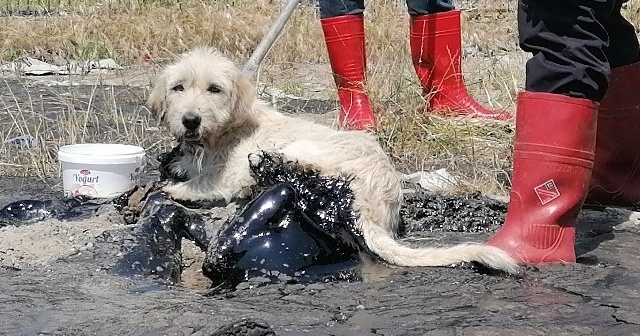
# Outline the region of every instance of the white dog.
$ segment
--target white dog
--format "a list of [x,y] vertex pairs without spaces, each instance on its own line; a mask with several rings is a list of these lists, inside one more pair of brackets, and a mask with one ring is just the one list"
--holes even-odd
[[400,218],[399,211],[402,201],[401,182],[393,164],[373,136],[363,131],[341,131],[279,113],[257,98],[256,89],[234,64],[218,52],[209,48],[199,48],[183,55],[176,63],[167,67],[158,79],[148,99],[148,105],[155,117],[165,123],[176,138],[202,146],[195,154],[184,157],[176,169],[185,169],[190,180],[168,186],[164,189],[175,199],[218,199],[228,201],[236,197],[245,197],[255,182],[250,174],[248,156],[259,150],[279,152],[287,159],[315,169],[327,176],[354,176],[350,185],[354,194],[354,209],[358,215],[357,223],[369,248],[386,261],[401,266],[446,266],[461,262],[477,261],[489,267],[513,273],[517,271],[517,264],[507,253],[495,247],[477,244],[463,244],[445,248],[413,248],[399,244],[394,238]]

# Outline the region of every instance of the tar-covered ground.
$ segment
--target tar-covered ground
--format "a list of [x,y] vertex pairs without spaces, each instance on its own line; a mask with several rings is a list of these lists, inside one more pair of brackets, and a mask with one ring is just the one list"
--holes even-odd
[[[585,209],[580,216],[576,246],[579,258],[576,264],[523,267],[520,275],[486,274],[472,267],[400,268],[383,265],[364,265],[362,280],[303,284],[282,283],[266,284],[257,280],[240,285],[237,290],[216,294],[199,285],[166,285],[149,278],[115,276],[108,271],[121,257],[114,247],[114,241],[105,237],[118,237],[117,233],[132,229],[116,212],[104,211],[88,219],[66,221],[48,220],[18,227],[8,225],[0,228],[0,312],[0,334],[5,335],[515,335],[640,335],[640,260],[638,256],[640,226],[637,212],[611,209]],[[486,241],[504,218],[505,204],[479,195],[450,196],[419,194],[408,196],[403,212],[404,222],[402,239],[411,244],[437,246],[469,241]],[[53,199],[59,196],[59,186],[52,187],[36,179],[2,177],[0,181],[0,207],[19,199]]]

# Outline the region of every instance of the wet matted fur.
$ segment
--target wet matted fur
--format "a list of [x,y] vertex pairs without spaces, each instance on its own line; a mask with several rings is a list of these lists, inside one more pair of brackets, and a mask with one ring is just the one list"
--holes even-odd
[[[164,187],[173,198],[194,200],[211,199],[230,200],[235,197],[246,197],[255,183],[251,175],[247,158],[259,150],[282,153],[286,159],[314,169],[325,175],[352,177],[351,187],[354,194],[354,209],[358,214],[357,224],[369,248],[387,262],[402,266],[445,266],[461,262],[477,261],[489,267],[510,272],[517,272],[517,264],[507,253],[495,247],[479,244],[464,244],[439,248],[412,248],[396,242],[395,235],[400,219],[399,209],[402,201],[401,180],[392,163],[373,135],[363,131],[336,130],[329,127],[279,113],[257,97],[255,87],[233,62],[214,49],[208,48],[197,48],[183,55],[174,63],[167,66],[157,80],[148,100],[148,105],[155,117],[167,125],[174,136],[198,145],[197,150],[187,154],[174,168],[189,175],[189,180]],[[184,117],[200,119],[197,128],[189,130],[183,123]]]

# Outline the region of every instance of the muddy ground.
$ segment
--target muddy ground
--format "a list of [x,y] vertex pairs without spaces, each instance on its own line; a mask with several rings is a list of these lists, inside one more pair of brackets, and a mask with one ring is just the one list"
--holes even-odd
[[[246,329],[239,328],[228,335],[268,335],[267,330],[284,335],[512,335],[517,332],[528,335],[639,335],[640,331],[638,283],[640,279],[640,263],[636,255],[640,230],[636,212],[609,210],[584,210],[577,245],[580,261],[574,265],[524,267],[520,276],[489,275],[467,267],[437,268],[395,268],[382,265],[364,265],[364,281],[303,284],[263,284],[258,281],[241,284],[237,291],[212,295],[202,284],[194,283],[198,272],[182,275],[192,282],[176,286],[167,286],[150,279],[123,277],[109,274],[109,270],[120,257],[115,242],[116,232],[129,230],[117,212],[107,210],[92,218],[76,221],[49,220],[19,227],[0,228],[1,280],[0,284],[1,334],[13,335],[224,335],[217,329],[242,320],[259,321],[272,329],[253,329],[254,334],[238,332]],[[425,231],[414,225],[404,240],[419,245],[439,245],[471,240],[482,241],[488,238],[494,228],[489,226],[489,232],[472,233]],[[18,195],[27,191],[19,179],[3,179],[4,195]]]
[[[264,284],[256,281],[243,284],[234,292],[212,295],[206,288],[206,281],[198,277],[197,267],[190,267],[184,279],[193,280],[170,287],[147,278],[130,278],[110,274],[109,269],[120,257],[112,238],[119,232],[130,230],[117,212],[105,208],[97,216],[75,221],[48,220],[25,226],[0,228],[0,335],[270,335],[485,335],[640,335],[640,296],[637,285],[640,281],[640,261],[636,255],[640,242],[640,223],[637,212],[610,209],[584,210],[581,216],[577,244],[579,259],[578,264],[525,267],[518,276],[482,273],[468,267],[436,268],[396,268],[385,265],[367,265],[363,267],[364,281],[303,284]],[[403,240],[416,245],[440,245],[466,241],[485,241],[498,226],[488,224],[486,232],[448,232],[423,222],[408,222],[411,229]],[[54,199],[60,192],[56,180],[45,183],[36,179],[2,177],[0,181],[0,206],[24,198]],[[468,218],[499,215],[503,206],[489,213],[478,207],[463,214],[453,212],[452,216]],[[197,265],[198,253],[191,248],[185,251],[186,263]],[[431,213],[432,220],[442,220],[442,214]],[[247,324],[233,325],[247,318]]]

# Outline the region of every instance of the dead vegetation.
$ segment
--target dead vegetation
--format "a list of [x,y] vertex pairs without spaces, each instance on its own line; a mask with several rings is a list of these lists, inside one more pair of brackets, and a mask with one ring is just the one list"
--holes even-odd
[[[65,86],[47,89],[35,90],[25,82],[0,80],[0,129],[0,171],[2,176],[36,176],[43,179],[58,176],[57,149],[66,144],[89,142],[107,142],[140,144],[151,153],[166,149],[170,141],[156,126],[156,122],[150,118],[147,110],[139,105],[144,99],[145,90],[119,86]],[[35,139],[37,144],[29,148],[9,144],[4,142],[18,135],[30,136]]]
[[[125,67],[124,72],[135,71],[146,74],[138,84],[144,87],[151,81],[158,68],[176,55],[197,45],[214,45],[241,64],[246,61],[279,10],[280,1],[264,0],[225,0],[221,1],[177,0],[150,1],[146,0],[52,0],[46,1],[0,0],[0,64],[26,56],[57,64],[64,64],[72,60],[91,60],[110,57]],[[422,102],[419,86],[410,62],[408,39],[408,17],[403,1],[369,1],[366,17],[368,64],[368,91],[380,121],[379,138],[402,171],[425,170],[444,167],[463,178],[462,189],[504,194],[508,188],[513,124],[425,116],[417,112]],[[0,176],[29,175],[45,178],[57,175],[56,150],[63,144],[87,141],[109,141],[141,144],[151,150],[164,150],[171,140],[157,130],[143,106],[146,91],[142,88],[124,97],[125,88],[106,85],[98,81],[91,91],[81,93],[72,85],[56,87],[56,108],[45,106],[39,92],[31,90],[29,78],[0,82],[0,139],[5,140],[20,134],[31,135],[41,140],[36,148],[26,149],[0,143]],[[515,94],[522,88],[526,55],[517,48],[515,3],[511,1],[465,0],[456,3],[463,11],[464,76],[470,93],[487,106],[513,111]],[[319,21],[311,1],[303,1],[288,23],[284,32],[261,66],[258,78],[259,83],[300,97],[334,101],[336,97]],[[640,4],[628,2],[624,13],[636,24],[640,18]],[[15,95],[15,85],[23,86],[28,94]]]

